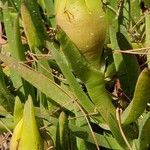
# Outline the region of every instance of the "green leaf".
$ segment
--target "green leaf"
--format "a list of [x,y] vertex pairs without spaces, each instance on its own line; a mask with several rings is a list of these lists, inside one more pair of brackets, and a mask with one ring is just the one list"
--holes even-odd
[[149,144],[150,144],[149,132],[150,124],[150,112],[146,113],[148,114],[145,114],[140,123],[139,128],[139,139],[138,137],[139,141],[139,145],[140,145],[139,149],[141,150],[145,150],[148,145]]
[[[124,16],[130,14],[124,14],[126,9],[122,9],[125,7],[123,6],[121,6],[119,14],[116,14],[109,9],[108,13],[108,17],[111,16],[112,16],[113,19],[109,19],[113,21],[109,22],[111,23],[109,27],[109,32],[111,44],[111,47],[113,51],[113,55],[116,71],[121,84],[121,86],[124,92],[130,97],[132,97],[134,92],[135,86],[139,73],[139,66],[136,57],[133,55],[125,55],[121,53],[122,50],[125,50],[132,49],[132,47],[128,39],[129,39],[128,37],[126,28],[128,28],[128,25],[125,29],[124,21],[124,17],[125,19],[129,16]],[[117,7],[119,6],[113,0],[110,2],[110,6],[117,12],[118,11]],[[120,50],[120,54],[119,52],[115,53],[115,50]],[[124,0],[122,3],[125,3]],[[121,2],[119,3],[121,4]],[[127,2],[128,4],[128,1]]]
[[69,142],[69,135],[68,120],[68,116],[64,113],[66,112],[61,112],[58,121],[59,119],[57,127],[56,140],[56,150],[61,150],[59,149],[63,150],[67,150],[69,145],[68,146]]
[[[122,88],[126,94],[127,94],[129,98],[132,98],[135,88],[136,83],[139,75],[140,71],[139,65],[137,59],[135,55],[127,54],[123,54],[123,59],[126,66],[126,71],[128,72],[123,72],[125,73],[121,75],[120,79],[124,79],[126,80],[122,81]],[[126,29],[122,26],[120,26],[121,33],[117,33],[117,39],[120,49],[123,51],[130,49],[132,49],[132,46],[129,40],[129,38],[126,32]],[[121,69],[121,64],[120,67]]]
[[18,11],[19,9],[20,11],[21,1],[23,0],[13,0],[14,2],[14,4]]
[[[50,67],[47,59],[41,58],[43,59],[39,59],[39,61],[37,58],[36,67],[37,71],[41,73],[51,80],[54,81],[53,74],[52,73],[52,69]],[[48,99],[45,94],[44,94],[40,92],[39,93],[39,99],[42,105],[46,107],[48,106]],[[36,54],[39,55],[37,54],[41,55],[40,54],[42,55],[41,51],[37,48],[35,48]]]
[[134,26],[140,19],[141,15],[140,1],[141,0],[130,0],[130,3],[131,7],[130,5],[131,9],[131,16],[132,18],[131,19],[133,23]]
[[87,96],[83,91],[80,86],[78,82],[76,80],[67,64],[65,58],[63,54],[58,51],[59,49],[57,46],[52,43],[47,42],[47,47],[50,51],[51,49],[52,54],[54,57],[61,70],[69,83],[70,86],[72,91],[74,92],[78,99],[80,104],[89,112],[93,112],[94,110],[94,106],[93,104]]
[[52,0],[38,0],[39,5],[41,6],[43,10],[46,14],[46,16],[44,17],[46,17],[49,24],[53,27],[55,27],[56,26],[55,19],[54,5],[54,1]]
[[45,43],[44,41],[46,38],[46,33],[43,25],[41,15],[40,17],[40,12],[38,8],[38,4],[37,4],[36,0],[31,0],[33,1],[28,0],[24,0],[24,1],[21,5],[21,11],[22,21],[24,29],[28,42],[29,45],[31,50],[34,50],[34,48],[41,48],[43,47]]
[[[83,112],[77,107],[79,106],[74,106],[76,120],[75,121],[75,125],[79,127],[83,127],[87,124],[87,120],[86,122]],[[80,138],[76,138],[77,146],[78,150],[86,150],[87,148],[87,142],[84,140]],[[82,116],[83,114],[83,117],[79,117],[77,116]]]
[[[82,127],[76,126],[72,124],[69,124],[69,129],[70,129],[72,134],[77,137],[82,139],[88,142],[95,144],[95,140],[94,142],[93,138],[91,134],[91,130],[90,132],[89,127],[86,126]],[[105,135],[101,135],[96,133],[94,133],[98,142],[99,145],[110,149],[123,150],[124,150],[118,143],[115,138]],[[42,114],[38,114],[38,117],[43,118],[49,122],[49,123],[54,125],[55,129],[58,123],[58,119],[55,118],[51,116]],[[52,126],[48,127],[51,128],[51,127]]]
[[7,115],[11,115],[10,114],[1,104],[0,106],[0,116],[5,116],[6,117]]
[[[13,15],[12,14],[7,5],[8,4],[5,4],[3,10],[4,17],[4,21],[5,29],[8,41],[9,46],[9,50],[12,56],[18,60],[24,60],[25,58],[24,50],[22,44],[20,34],[19,20],[19,16],[17,14]],[[19,88],[21,92],[24,93],[24,88],[22,86],[23,82],[21,78],[14,71],[10,70],[10,74],[11,78],[12,81],[14,86],[18,91]]]
[[12,115],[11,117],[9,116],[5,118],[0,118],[0,133],[8,132],[8,130],[13,130],[13,129],[15,125],[13,119]]
[[14,99],[13,95],[11,95],[7,88],[6,83],[5,85],[4,75],[1,65],[0,66],[0,106],[1,104],[3,108],[4,107],[8,112],[13,112],[14,103]]
[[[104,135],[99,135],[101,134],[94,133],[96,137],[97,141],[99,145],[104,147],[107,148],[119,150],[124,150],[118,143],[115,138]],[[88,128],[87,126],[87,128],[83,127],[85,128],[73,126],[70,125],[70,129],[73,134],[79,138],[84,139],[84,140],[89,142],[95,144],[95,140],[94,142],[92,135],[91,134],[91,132]]]
[[[9,67],[15,71],[23,78],[34,86],[49,97],[53,100],[54,100],[56,104],[61,104],[59,105],[64,106],[65,103],[72,101],[72,96],[68,95],[62,88],[53,81],[46,77],[42,74],[38,72],[33,70],[27,66],[23,64],[20,63],[13,58],[5,56],[5,55],[0,54],[0,59],[6,63]],[[69,109],[71,107],[67,106],[65,106]],[[42,78],[42,83],[41,81]]]
[[4,6],[3,4],[3,15],[5,27],[6,34],[8,41],[9,45],[9,49],[12,48],[13,50],[14,46],[14,40],[16,40],[12,37],[14,37],[13,34],[14,36],[13,31],[14,31],[13,28],[14,30],[13,26],[14,28],[13,24],[15,17],[16,16],[13,16],[11,11],[10,11],[7,3],[6,2]]
[[[104,75],[99,71],[90,66],[85,62],[84,58],[79,52],[75,45],[71,42],[68,36],[61,30],[61,34],[58,35],[61,37],[59,37],[63,51],[68,61],[68,63],[71,67],[74,72],[83,82],[87,88],[88,94],[90,97],[95,106],[96,111],[100,113],[101,116],[102,117],[97,116],[99,123],[101,118],[106,121],[111,130],[111,131],[115,137],[121,145],[124,145],[124,140],[120,137],[122,137],[118,128],[118,126],[115,113],[115,107],[113,106],[111,97],[108,93],[105,88]],[[70,85],[74,91],[74,92],[79,100],[79,101],[82,106],[87,112],[91,112],[91,101],[87,101],[84,99],[80,99],[82,98],[77,91],[77,87],[79,89],[81,88],[74,85],[76,85],[70,77],[68,73],[66,73],[70,71],[68,67],[62,66],[62,62],[66,63],[64,62],[66,61],[62,61],[63,56],[58,56],[60,55],[58,51],[57,50],[56,51],[54,46],[52,47],[49,46],[49,49],[51,49],[53,54],[65,77],[67,78]],[[80,92],[83,96],[83,90],[82,93]],[[65,71],[68,70],[67,72]]]
[[[16,14],[11,13],[11,12],[7,5],[6,5],[3,10],[4,16],[4,22],[7,38],[8,38],[9,50],[11,54],[11,56],[18,60],[23,61],[25,60],[25,49],[22,43],[19,22],[19,15],[15,13]],[[16,72],[11,69],[10,70],[10,76],[12,83],[13,81],[13,86],[16,88],[18,96],[19,96],[22,101],[30,94],[34,99],[34,90],[32,86],[28,83],[23,80]]]
[[53,0],[38,0],[38,3],[42,6],[43,10],[47,12],[47,17],[52,18],[50,17],[54,17],[54,4]]
[[149,95],[150,87],[150,70],[148,70],[147,68],[143,70],[140,75],[137,82],[133,98],[131,102],[127,108],[126,108],[121,117],[122,124],[125,125],[129,124],[133,122],[137,119],[138,119],[139,116],[142,115],[142,114],[146,107],[148,102],[150,102],[150,93]]
[[148,8],[150,8],[150,1],[148,0],[144,0],[145,6]]
[[21,102],[18,96],[17,98],[16,96],[15,101],[14,114],[13,113],[14,121],[15,125],[16,124],[20,121],[23,116],[23,110],[24,106]]

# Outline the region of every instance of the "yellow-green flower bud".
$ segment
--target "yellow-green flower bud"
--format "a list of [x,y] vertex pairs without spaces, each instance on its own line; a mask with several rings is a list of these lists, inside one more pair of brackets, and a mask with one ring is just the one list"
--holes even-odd
[[23,119],[21,119],[17,124],[14,129],[11,139],[10,144],[10,150],[17,150],[18,148],[21,137],[22,129]]
[[86,59],[89,63],[95,66],[99,66],[101,54],[102,54],[102,49],[105,38],[107,23],[104,10],[103,10],[101,1],[99,0],[56,0],[55,6],[56,12],[56,22],[66,33],[69,37],[75,44]]
[[31,96],[29,96],[27,101],[26,102],[24,106],[24,109],[23,116],[16,126],[13,133],[10,143],[10,150],[43,150],[43,145],[42,141],[38,128],[35,118],[34,107],[32,101]]

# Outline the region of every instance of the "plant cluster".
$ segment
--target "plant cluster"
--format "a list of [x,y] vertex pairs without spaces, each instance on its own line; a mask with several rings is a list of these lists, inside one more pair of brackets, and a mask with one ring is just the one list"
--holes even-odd
[[150,2],[149,0],[0,0],[0,58],[1,62],[0,69],[0,133],[8,132],[11,136],[9,146],[10,150],[77,150],[98,150],[102,149],[123,150],[148,150],[150,146],[150,81]]

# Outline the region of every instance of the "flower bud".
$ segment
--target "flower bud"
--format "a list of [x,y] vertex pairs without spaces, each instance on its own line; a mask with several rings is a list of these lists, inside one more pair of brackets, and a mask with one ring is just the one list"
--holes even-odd
[[106,17],[104,11],[102,7],[102,4],[100,0],[56,0],[55,6],[56,12],[56,22],[66,33],[73,42],[77,46],[81,53],[89,63],[95,66],[99,66],[102,52],[103,45],[104,43],[107,25]]
[[24,106],[24,109],[23,116],[16,126],[13,133],[10,143],[10,150],[43,150],[43,145],[42,141],[38,128],[35,117],[33,102],[32,101],[31,96],[29,96],[27,101],[26,102]]

